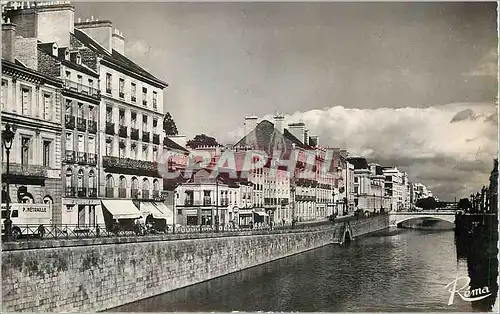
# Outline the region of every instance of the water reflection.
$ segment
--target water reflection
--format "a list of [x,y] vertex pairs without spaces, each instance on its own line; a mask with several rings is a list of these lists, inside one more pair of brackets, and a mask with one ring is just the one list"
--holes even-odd
[[419,311],[472,311],[470,303],[456,298],[454,304],[448,306],[449,293],[444,287],[458,275],[467,275],[467,265],[463,262],[457,263],[453,231],[436,232],[402,229],[391,229],[380,233],[358,238],[347,247],[328,246],[192,286],[113,309],[112,311],[135,311],[139,312],[154,311],[222,311],[320,311],[325,312],[348,311],[364,312],[381,311],[386,312]]

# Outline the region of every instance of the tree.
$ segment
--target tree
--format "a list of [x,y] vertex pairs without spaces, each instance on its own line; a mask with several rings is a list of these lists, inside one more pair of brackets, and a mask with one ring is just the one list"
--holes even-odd
[[436,209],[438,204],[437,204],[436,200],[432,197],[427,197],[429,198],[421,199],[417,200],[415,204],[416,207],[419,207],[425,210],[431,210]]
[[174,135],[178,135],[178,131],[174,120],[169,112],[167,112],[164,117],[163,124],[163,130],[164,130],[166,135],[169,136]]
[[208,136],[204,134],[200,134],[195,136],[194,139],[187,141],[186,145],[194,149],[199,147],[202,146],[218,146],[220,145],[215,138]]
[[457,208],[461,210],[469,210],[467,209],[471,208],[471,204],[468,198],[464,198],[460,199],[457,205]]

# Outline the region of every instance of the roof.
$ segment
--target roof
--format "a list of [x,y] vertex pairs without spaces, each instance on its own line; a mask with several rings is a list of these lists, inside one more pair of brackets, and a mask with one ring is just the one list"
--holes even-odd
[[62,86],[62,82],[59,78],[55,78],[50,76],[48,76],[38,71],[36,71],[27,67],[19,61],[20,60],[15,59],[15,63],[2,59],[1,61],[2,69],[2,73],[4,73],[8,69],[16,71],[21,71],[32,76],[42,80],[44,82],[50,83],[50,84],[58,86]]
[[274,128],[274,124],[266,120],[262,120],[253,130],[234,145],[236,147],[249,147],[253,149],[264,151],[271,156],[274,150],[281,150],[283,155],[288,155],[293,149],[293,143],[296,147],[305,148],[310,148],[304,144],[293,135],[289,131],[285,129],[283,134]]
[[139,79],[145,79],[155,83],[161,87],[165,87],[169,85],[166,82],[162,81],[126,57],[115,50],[114,49],[110,52],[101,45],[95,41],[83,31],[76,28],[75,27],[74,32],[75,37],[80,41],[87,47],[102,55],[103,60],[107,61],[112,64],[117,66],[126,71],[130,72],[131,75],[135,75],[139,76]]
[[364,157],[349,157],[348,156],[347,161],[353,165],[354,165],[354,169],[369,169],[367,161]]
[[189,152],[189,150],[188,150],[166,136],[164,138],[164,146],[177,150],[179,150],[185,152]]

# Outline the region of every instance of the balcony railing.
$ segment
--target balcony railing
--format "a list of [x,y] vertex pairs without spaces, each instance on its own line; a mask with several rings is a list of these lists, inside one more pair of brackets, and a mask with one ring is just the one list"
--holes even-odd
[[97,165],[97,155],[94,153],[87,153],[87,162],[88,164],[93,166]]
[[69,129],[74,129],[75,127],[75,117],[71,115],[65,115],[65,127]]
[[97,197],[97,188],[89,188],[88,191],[88,197],[92,197],[93,198]]
[[192,199],[185,199],[184,204],[186,206],[193,206],[194,204],[194,200]]
[[100,98],[100,92],[98,89],[76,82],[69,80],[64,80],[64,84],[65,88],[70,90],[76,92],[96,98]]
[[131,128],[131,132],[130,135],[131,139],[136,140],[140,139],[139,138],[139,130],[135,128]]
[[124,172],[122,173],[128,172],[126,173],[135,174],[140,173],[144,175],[158,176],[158,169],[157,164],[152,162],[132,159],[128,158],[124,158],[109,156],[103,156],[102,159],[103,167],[107,170],[112,172],[114,171],[119,173]]
[[139,190],[137,189],[131,189],[131,198],[136,199],[139,197]]
[[150,140],[150,133],[148,132],[143,131],[142,137],[142,141],[145,142],[149,142]]
[[65,155],[65,162],[70,163],[74,163],[75,161],[75,151],[71,150],[66,150]]
[[65,196],[68,197],[75,197],[76,195],[76,188],[74,187],[66,187],[65,192]]
[[85,164],[87,161],[87,157],[85,152],[78,152],[78,163],[81,164]]
[[114,131],[115,124],[110,122],[106,122],[106,134],[113,135],[115,134],[115,129]]
[[77,196],[80,197],[86,197],[87,195],[87,188],[83,187],[79,187],[77,191]]
[[221,201],[220,207],[221,206],[228,206],[229,204],[228,198],[221,198],[220,202]]
[[109,198],[113,198],[115,197],[114,194],[114,188],[108,187],[106,187],[105,192],[105,197]]
[[160,191],[156,190],[153,190],[153,199],[160,199]]
[[127,137],[127,133],[128,129],[127,126],[120,125],[119,130],[119,136],[122,137],[126,138]]
[[142,198],[145,199],[149,199],[149,190],[144,190],[143,188],[142,193]]
[[125,188],[119,188],[119,198],[126,198],[127,192],[126,194],[127,189]]
[[88,126],[87,126],[89,133],[91,133],[96,134],[97,132],[97,123],[96,121],[88,120],[87,122]]
[[85,132],[86,130],[87,124],[87,120],[82,118],[77,118],[77,127],[78,131],[80,131]]
[[155,144],[159,145],[160,143],[160,135],[158,134],[153,134],[153,144]]

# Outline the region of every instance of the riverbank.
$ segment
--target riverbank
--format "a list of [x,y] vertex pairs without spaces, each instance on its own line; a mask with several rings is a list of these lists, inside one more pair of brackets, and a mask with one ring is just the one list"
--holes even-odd
[[[276,230],[265,234],[217,235],[212,236],[178,235],[179,239],[146,239],[142,237],[134,239],[89,239],[85,245],[74,240],[54,242],[52,247],[45,241],[38,241],[33,248],[26,244],[12,244],[8,251],[3,252],[2,288],[3,298],[2,307],[4,311],[45,311],[62,312],[101,311],[208,280],[334,243],[334,236],[339,228],[347,228],[345,222],[296,230],[280,231]],[[357,236],[389,226],[387,215],[350,222],[351,234]]]

